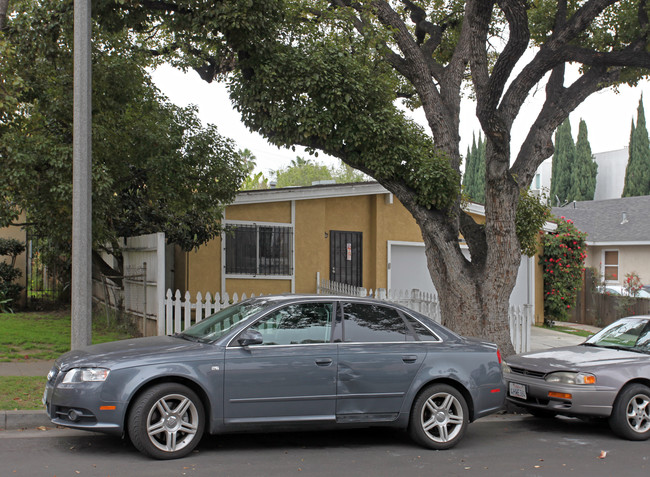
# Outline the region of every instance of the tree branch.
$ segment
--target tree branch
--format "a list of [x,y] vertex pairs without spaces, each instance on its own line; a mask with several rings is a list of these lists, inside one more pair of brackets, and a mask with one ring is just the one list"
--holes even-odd
[[512,176],[517,177],[520,188],[528,187],[532,181],[533,175],[543,160],[553,154],[554,148],[552,141],[552,134],[561,123],[567,118],[569,114],[591,94],[607,87],[619,77],[620,68],[593,68],[583,75],[570,86],[561,90],[547,88],[547,100],[531,128],[529,133],[525,140],[511,169]]
[[[603,10],[618,0],[589,0],[568,20],[561,25],[556,24],[556,28],[553,33],[540,49],[535,57],[520,73],[511,84],[504,95],[499,108],[507,125],[510,127],[533,87],[543,78],[546,73],[567,60],[565,54],[568,43],[580,33],[586,29]],[[556,20],[560,19],[561,12],[557,13]],[[560,2],[560,10],[562,7],[562,2]]]

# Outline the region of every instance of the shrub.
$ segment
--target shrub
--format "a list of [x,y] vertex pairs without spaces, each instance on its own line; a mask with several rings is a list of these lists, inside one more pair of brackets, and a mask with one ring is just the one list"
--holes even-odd
[[582,284],[582,274],[584,270],[584,263],[586,256],[585,233],[578,230],[571,221],[562,216],[557,223],[558,227],[555,232],[547,234],[542,237],[543,252],[539,263],[543,265],[544,287],[544,310],[546,318],[557,320],[566,321]]
[[21,270],[14,268],[16,257],[25,251],[25,245],[14,239],[10,239],[0,238],[0,256],[7,256],[11,258],[9,263],[4,261],[0,262],[0,311],[12,311],[11,305],[18,300],[21,291],[24,287],[12,282],[21,276]]

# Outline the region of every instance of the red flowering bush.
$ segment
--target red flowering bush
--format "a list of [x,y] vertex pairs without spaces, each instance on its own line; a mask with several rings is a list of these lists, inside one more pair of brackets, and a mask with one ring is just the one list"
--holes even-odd
[[561,320],[566,321],[582,284],[582,274],[584,270],[584,263],[587,256],[585,241],[586,234],[576,228],[571,220],[561,217],[558,221],[556,231],[542,236],[543,253],[540,258],[540,263],[543,267],[544,287],[544,310],[546,319]]
[[638,296],[639,292],[643,287],[643,285],[640,278],[636,272],[632,272],[625,275],[624,286],[625,291],[629,296],[636,297]]

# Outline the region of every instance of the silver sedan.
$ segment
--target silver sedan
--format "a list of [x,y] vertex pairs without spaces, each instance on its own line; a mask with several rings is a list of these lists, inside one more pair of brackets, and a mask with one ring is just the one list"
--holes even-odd
[[507,400],[539,417],[565,416],[607,418],[613,432],[621,437],[632,440],[647,440],[650,436],[650,315],[621,318],[578,346],[557,348],[513,356],[504,361],[504,377],[507,387]]

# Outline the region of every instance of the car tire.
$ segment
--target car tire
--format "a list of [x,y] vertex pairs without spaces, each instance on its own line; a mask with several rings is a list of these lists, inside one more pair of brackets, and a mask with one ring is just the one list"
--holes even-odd
[[418,396],[414,402],[409,422],[409,433],[414,441],[427,448],[438,450],[449,449],[458,443],[465,434],[469,421],[469,411],[465,398],[456,388],[445,384],[434,384],[424,389]]
[[609,425],[613,432],[620,437],[630,440],[635,440],[640,441],[650,439],[650,387],[640,384],[632,384],[623,388],[615,400],[612,413],[609,419]]
[[182,457],[190,453],[198,444],[203,434],[205,422],[205,416],[203,404],[195,392],[183,385],[175,383],[163,383],[151,387],[138,396],[129,414],[128,423],[128,433],[133,444],[139,451],[148,456],[158,459],[174,459]]

